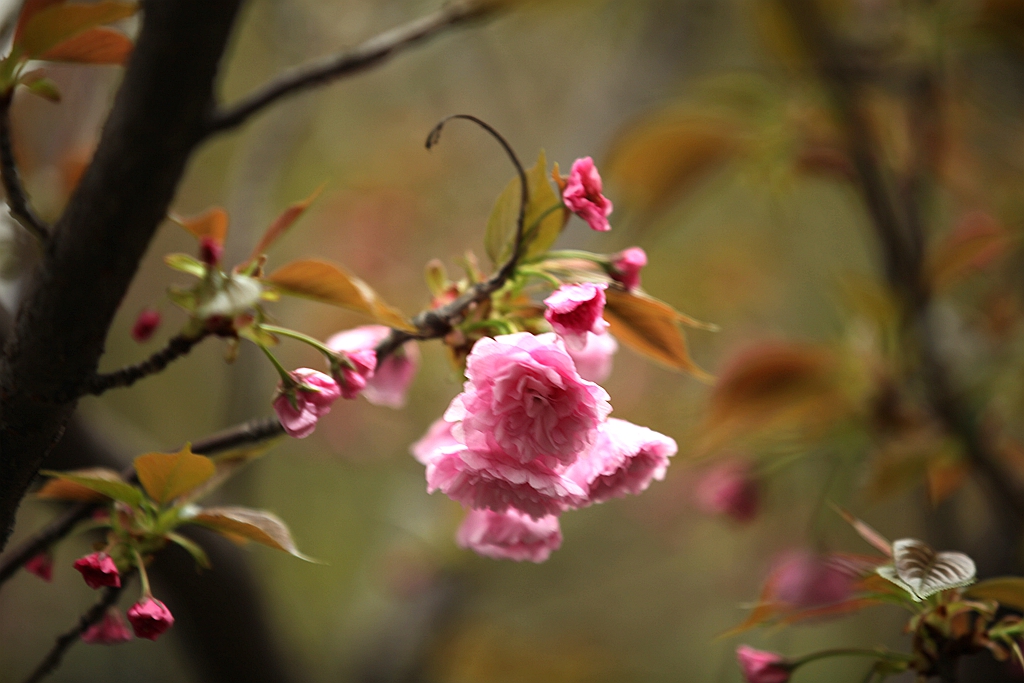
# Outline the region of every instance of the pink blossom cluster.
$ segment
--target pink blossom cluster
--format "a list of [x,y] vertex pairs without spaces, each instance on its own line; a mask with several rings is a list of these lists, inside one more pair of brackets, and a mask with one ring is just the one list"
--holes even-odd
[[[172,626],[175,620],[172,614],[163,602],[152,597],[147,588],[140,600],[127,610],[127,617],[137,637],[155,640]],[[97,589],[102,587],[121,588],[121,578],[119,568],[111,556],[103,552],[95,552],[78,559],[73,564],[74,568],[81,573],[86,583],[90,588]],[[131,635],[127,630],[118,611],[111,609],[106,612],[101,620],[84,631],[81,638],[86,642],[93,644],[117,644],[131,639]]]
[[486,556],[542,562],[562,541],[557,517],[563,512],[644,490],[653,479],[663,479],[670,458],[678,447],[671,438],[610,416],[609,396],[603,388],[581,376],[562,339],[556,334],[519,333],[478,340],[467,358],[466,383],[443,415],[410,450],[425,466],[429,492],[439,490],[472,510],[458,533],[458,542]]

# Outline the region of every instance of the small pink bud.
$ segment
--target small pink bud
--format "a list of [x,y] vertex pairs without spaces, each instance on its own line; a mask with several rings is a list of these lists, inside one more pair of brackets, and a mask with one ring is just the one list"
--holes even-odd
[[757,481],[751,475],[749,466],[742,462],[733,461],[719,464],[705,473],[696,486],[695,497],[698,508],[708,514],[729,516],[736,521],[743,523],[752,521],[758,512],[760,495]]
[[806,550],[800,550],[783,554],[776,563],[771,575],[774,598],[798,609],[808,609],[840,603],[850,598],[854,590],[856,578],[854,573],[832,558],[821,556]]
[[568,208],[585,220],[592,229],[598,231],[609,231],[610,227],[607,217],[613,210],[612,202],[602,195],[602,181],[591,157],[584,157],[575,161],[572,166],[568,180],[562,194],[563,201]]
[[355,399],[367,386],[370,379],[374,377],[376,365],[376,352],[372,349],[364,349],[344,354],[354,367],[342,367],[341,386],[341,396],[346,399]]
[[224,248],[220,242],[210,236],[205,236],[200,239],[200,260],[208,266],[216,266],[220,261],[222,257]]
[[53,563],[53,559],[51,554],[47,552],[43,552],[38,554],[30,559],[24,566],[26,571],[37,576],[47,582],[52,581]]
[[273,401],[273,407],[283,427],[288,434],[296,438],[304,438],[312,434],[319,418],[330,412],[331,405],[338,399],[342,392],[336,381],[326,374],[307,368],[301,368],[289,374],[298,386],[286,389],[280,385],[278,389],[278,394]]
[[132,640],[132,633],[128,629],[123,618],[118,610],[111,608],[105,614],[101,621],[91,626],[81,634],[81,638],[85,643],[92,644],[114,645]]
[[155,640],[172,626],[174,622],[174,618],[169,609],[159,600],[149,597],[145,597],[128,609],[127,616],[136,636],[147,639]]
[[[364,396],[371,404],[399,408],[404,406],[408,388],[417,370],[419,359],[419,352],[415,342],[408,342],[383,360],[370,376],[366,378]],[[327,340],[326,345],[334,351],[344,353],[351,359],[352,355],[360,351],[372,350],[392,332],[388,327],[377,325],[365,325],[335,334]],[[359,378],[352,378],[356,387],[359,383]]]
[[97,589],[101,587],[120,587],[121,583],[118,569],[112,558],[104,553],[97,552],[80,558],[74,562],[73,567],[82,574],[86,583],[90,588]]
[[153,309],[145,309],[139,314],[131,332],[131,336],[136,342],[141,343],[148,341],[160,324],[161,320],[161,316],[159,312]]
[[758,650],[742,644],[737,649],[736,654],[744,679],[748,683],[787,683],[790,679],[792,671],[791,665],[780,655],[770,652]]
[[545,318],[551,325],[554,331],[564,340],[566,347],[577,351],[583,349],[587,342],[587,333],[601,334],[608,328],[608,323],[603,320],[602,316],[606,301],[604,291],[608,286],[604,283],[583,283],[562,286],[543,301],[546,306]]
[[611,277],[625,287],[629,292],[640,286],[640,270],[647,265],[647,255],[641,247],[631,247],[613,256],[611,263]]

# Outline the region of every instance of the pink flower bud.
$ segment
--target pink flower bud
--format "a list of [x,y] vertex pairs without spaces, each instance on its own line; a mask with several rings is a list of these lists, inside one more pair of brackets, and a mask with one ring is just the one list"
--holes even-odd
[[149,340],[158,327],[161,321],[161,316],[159,312],[153,309],[145,309],[139,314],[133,327],[131,333],[132,338],[138,343],[142,343]]
[[597,383],[604,382],[612,372],[612,358],[618,349],[618,345],[613,336],[606,332],[602,334],[595,334],[588,331],[583,348],[578,350],[567,347],[567,351],[574,361],[578,373],[583,379]]
[[748,683],[787,683],[790,679],[792,671],[791,667],[782,656],[775,653],[758,650],[742,644],[737,649],[736,654],[744,679]]
[[318,418],[330,412],[331,405],[343,393],[335,380],[323,373],[307,368],[301,368],[289,374],[299,386],[289,389],[279,386],[277,395],[273,401],[273,407],[283,427],[288,434],[296,438],[305,438],[314,432]]
[[575,161],[572,166],[568,180],[562,194],[563,201],[568,208],[585,220],[592,229],[598,231],[609,231],[610,227],[607,217],[613,210],[612,202],[602,195],[602,181],[591,157],[584,157]]
[[[399,408],[405,405],[407,390],[417,370],[419,359],[419,351],[416,342],[408,342],[383,360],[366,382],[363,394],[371,404]],[[327,346],[335,351],[350,354],[361,351],[372,350],[390,333],[390,328],[378,325],[367,325],[338,333],[326,341]]]
[[366,388],[368,383],[375,373],[376,361],[376,352],[372,348],[344,354],[355,368],[343,367],[341,381],[341,396],[347,399],[354,399]]
[[101,587],[120,587],[121,583],[118,569],[112,558],[104,553],[92,553],[75,561],[73,567],[81,573],[86,583],[90,588],[97,589]]
[[119,611],[112,607],[105,614],[101,621],[91,626],[81,634],[81,638],[85,643],[94,644],[112,645],[130,641],[133,637]]
[[798,609],[807,609],[840,603],[850,598],[854,590],[856,577],[853,571],[831,558],[821,556],[806,550],[799,550],[784,554],[776,563],[771,574],[772,595],[775,599]]
[[584,284],[564,285],[544,300],[546,307],[545,318],[551,325],[553,329],[565,342],[567,348],[582,350],[587,343],[587,333],[601,334],[608,328],[608,323],[603,320],[602,316],[605,305],[605,296],[604,291],[608,286],[604,283],[582,283]]
[[24,566],[26,571],[37,576],[47,582],[52,581],[53,563],[53,559],[51,554],[47,552],[42,552],[31,558]]
[[200,260],[208,266],[216,266],[220,261],[222,257],[224,248],[220,242],[209,236],[205,236],[200,239]]
[[629,292],[640,286],[640,270],[647,265],[647,255],[641,247],[631,247],[613,256],[611,263],[611,274],[612,278],[623,285]]
[[159,600],[149,597],[143,597],[143,599],[133,605],[127,612],[127,616],[137,637],[155,640],[172,626],[174,622],[174,617],[166,606]]
[[705,473],[697,484],[695,495],[697,507],[707,514],[728,516],[740,523],[751,522],[758,512],[760,495],[757,481],[751,476],[749,466],[743,462],[731,461],[717,465]]
[[549,515],[536,520],[513,509],[501,513],[487,510],[470,510],[457,532],[456,540],[460,547],[471,549],[481,555],[495,559],[526,560],[537,563],[545,561],[553,551],[559,548],[563,540],[557,516]]

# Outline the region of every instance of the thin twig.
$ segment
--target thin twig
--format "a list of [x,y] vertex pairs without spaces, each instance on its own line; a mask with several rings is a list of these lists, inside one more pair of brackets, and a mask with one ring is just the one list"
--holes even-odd
[[115,604],[126,585],[131,574],[127,573],[121,576],[121,587],[107,587],[99,601],[79,618],[75,626],[58,637],[53,647],[47,654],[34,671],[25,679],[24,683],[37,683],[52,673],[60,664],[64,655],[71,646],[80,639],[81,635],[92,626],[100,622],[109,608]]
[[[49,549],[53,544],[67,536],[78,523],[88,518],[98,506],[90,503],[77,503],[32,535],[25,539],[0,561],[0,586],[4,583],[32,558]],[[192,450],[196,454],[212,455],[248,445],[262,442],[284,434],[283,428],[277,418],[269,417],[253,420],[217,433],[193,443]],[[134,468],[128,467],[121,474],[127,480],[135,480]]]
[[353,49],[292,70],[233,105],[212,114],[205,134],[210,135],[234,128],[244,123],[253,115],[283,98],[330,82],[373,66],[402,50],[425,40],[445,30],[492,13],[499,3],[494,0],[450,2],[436,12],[376,36]]
[[10,210],[12,216],[43,245],[49,240],[50,228],[34,211],[28,199],[21,181],[13,151],[11,131],[10,110],[12,98],[10,93],[0,98],[0,175]]
[[142,378],[162,371],[171,362],[187,354],[198,344],[211,334],[207,331],[203,331],[197,336],[189,336],[182,334],[172,337],[164,348],[156,352],[143,362],[108,373],[97,374],[87,381],[81,391],[82,395],[99,395],[110,389],[118,387],[129,387]]

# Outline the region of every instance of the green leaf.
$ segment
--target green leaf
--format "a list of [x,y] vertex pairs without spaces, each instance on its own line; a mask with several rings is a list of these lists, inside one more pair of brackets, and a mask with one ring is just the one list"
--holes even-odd
[[212,566],[208,557],[203,548],[189,538],[173,532],[165,534],[167,539],[175,543],[180,546],[188,552],[199,566],[204,569],[210,569]]
[[151,453],[139,456],[133,462],[141,484],[152,499],[158,503],[167,503],[195,489],[213,476],[215,472],[215,465],[209,458],[191,453],[190,445],[186,444],[182,450],[175,454]]
[[98,468],[93,469],[64,472],[45,470],[39,471],[42,475],[56,478],[82,486],[112,499],[134,506],[140,505],[143,499],[143,494],[138,488],[124,481],[115,471]]
[[291,262],[276,270],[265,278],[265,282],[269,283],[285,294],[304,297],[365,313],[387,326],[408,331],[415,331],[401,313],[383,301],[369,285],[359,278],[328,262],[310,259]]
[[52,5],[38,12],[26,23],[17,43],[23,54],[31,58],[37,58],[67,40],[97,26],[108,24],[133,15],[139,9],[136,3],[122,2],[115,0],[102,0],[91,4],[73,3]]
[[257,259],[267,251],[307,209],[323,191],[325,185],[321,185],[315,191],[302,201],[291,204],[270,226],[261,238],[259,242],[254,248],[249,260],[251,262]]
[[285,523],[278,517],[270,512],[240,507],[217,507],[203,509],[189,521],[206,527],[230,537],[236,537],[257,542],[267,546],[287,552],[301,559],[312,562],[317,562],[299,552]]
[[686,372],[705,382],[711,382],[713,378],[694,363],[689,354],[688,347],[680,323],[690,320],[665,303],[645,294],[625,292],[611,287],[606,292],[606,306],[603,314],[609,324],[611,334],[634,350],[673,369]]
[[184,290],[174,287],[170,287],[167,293],[169,299],[175,304],[190,314],[194,314],[197,306],[197,300],[196,293],[192,290]]
[[61,99],[61,95],[55,83],[51,80],[43,75],[42,70],[37,70],[24,75],[20,80],[21,84],[34,94],[53,103],[58,103]]
[[179,253],[165,254],[164,261],[167,266],[178,271],[200,278],[204,278],[206,271],[206,266],[202,263],[188,254]]
[[[561,200],[552,188],[548,179],[545,152],[541,150],[536,164],[526,171],[529,200],[525,210],[523,257],[528,258],[545,252],[553,245],[566,223],[565,213],[554,208],[561,205]],[[499,196],[488,219],[485,235],[485,250],[494,265],[501,265],[511,256],[519,211],[521,186],[520,180],[517,176],[507,185]]]
[[1003,606],[1012,608],[1019,611],[1024,611],[1024,578],[1008,576],[984,580],[972,586],[965,591],[966,597],[981,600],[994,600]]
[[[108,499],[107,496],[92,489],[65,479],[54,478],[47,481],[36,493],[36,497],[41,499],[86,502],[102,502]],[[76,470],[68,474],[112,481],[123,481],[119,473],[112,469],[100,467]]]

